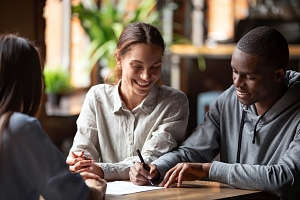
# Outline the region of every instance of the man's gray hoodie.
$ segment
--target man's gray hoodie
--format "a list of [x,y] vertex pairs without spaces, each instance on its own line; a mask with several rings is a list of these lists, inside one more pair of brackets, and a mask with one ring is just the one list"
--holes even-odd
[[156,164],[161,175],[164,176],[166,172],[180,162],[199,162],[203,163],[212,161],[219,152],[220,154],[220,161],[214,161],[211,166],[209,174],[209,179],[225,183],[243,189],[262,190],[286,199],[300,199],[300,88],[300,73],[293,71],[287,71],[285,78],[289,89],[282,98],[277,101],[270,110],[259,116],[257,116],[254,105],[250,106],[245,106],[240,103],[236,95],[236,91],[234,86],[232,86],[219,96],[216,102],[205,116],[205,121],[195,129],[191,136],[176,149],[155,160],[152,164]]

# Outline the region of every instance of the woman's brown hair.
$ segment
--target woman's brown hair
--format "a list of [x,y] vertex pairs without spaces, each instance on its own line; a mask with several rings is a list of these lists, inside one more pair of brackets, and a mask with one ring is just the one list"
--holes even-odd
[[5,34],[0,36],[0,115],[1,119],[0,130],[0,145],[1,143],[1,136],[9,120],[10,116],[13,112],[20,112],[33,117],[38,111],[41,99],[43,83],[42,80],[42,71],[39,53],[33,43],[26,39],[13,34]]
[[[157,45],[162,48],[162,49],[164,53],[165,48],[165,44],[160,32],[157,28],[149,24],[140,22],[136,22],[128,25],[125,27],[120,36],[117,44],[117,48],[115,52],[115,56],[121,56],[123,57],[126,53],[132,49],[133,45],[140,44],[150,44]],[[122,76],[122,67],[117,65],[112,71],[104,80],[105,83],[110,84],[117,84],[121,78]],[[163,83],[161,79],[160,78],[157,82],[161,84]]]

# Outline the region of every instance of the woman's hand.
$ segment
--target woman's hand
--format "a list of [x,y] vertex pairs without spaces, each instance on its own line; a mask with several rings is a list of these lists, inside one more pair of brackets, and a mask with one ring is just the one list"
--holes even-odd
[[93,179],[87,178],[89,179],[85,179],[85,182],[87,186],[88,186],[90,190],[90,194],[88,200],[99,200],[104,199],[106,191],[107,184],[105,180],[104,179],[100,179],[96,180],[97,179]]
[[85,157],[83,151],[82,151],[78,154],[73,153],[75,152],[71,152],[67,159],[67,164],[69,164],[69,170],[72,172],[78,172],[89,171],[92,167],[93,163],[94,165],[94,160],[90,158]]
[[157,179],[161,176],[160,175],[157,169],[156,165],[151,164],[147,165],[149,166],[150,170],[149,172],[143,168],[143,166],[141,162],[136,162],[130,169],[129,175],[130,179],[131,182],[136,185],[149,185],[151,179]]
[[71,154],[67,159],[67,164],[69,164],[69,170],[72,172],[82,173],[83,172],[89,172],[93,173],[97,175],[101,178],[104,178],[104,173],[101,167],[94,163],[94,160],[90,158],[84,156],[84,152],[83,151],[78,154],[76,154],[73,152],[71,152]]
[[93,173],[89,172],[81,172],[80,174],[84,180],[89,179],[102,180],[100,179],[102,178],[97,175]]
[[163,180],[159,185],[159,186],[168,187],[173,183],[177,183],[177,187],[179,187],[182,185],[182,181],[187,181],[196,180],[200,178],[207,177],[209,174],[211,163],[179,163],[174,167],[167,172]]

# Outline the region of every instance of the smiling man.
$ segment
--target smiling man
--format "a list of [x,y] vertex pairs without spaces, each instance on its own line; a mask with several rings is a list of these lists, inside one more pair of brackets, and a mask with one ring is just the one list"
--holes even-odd
[[[198,126],[187,140],[175,150],[164,155],[150,164],[151,169],[149,175],[138,162],[131,168],[130,175],[131,181],[138,185],[144,185],[148,179],[161,180],[160,186],[168,187],[173,183],[177,183],[180,187],[183,180],[194,180],[205,177],[243,189],[261,190],[276,195],[285,199],[299,199],[300,181],[300,73],[293,71],[286,71],[289,54],[288,44],[284,37],[275,29],[265,26],[256,28],[245,35],[238,43],[233,53],[231,61],[233,85],[222,94],[206,115],[203,123]],[[211,162],[218,153],[220,153],[220,161]]]

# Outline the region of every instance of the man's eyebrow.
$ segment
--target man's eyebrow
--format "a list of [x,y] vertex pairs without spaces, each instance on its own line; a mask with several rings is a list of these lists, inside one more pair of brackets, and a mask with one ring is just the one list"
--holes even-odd
[[[259,74],[259,71],[257,70],[250,72],[245,72],[243,71],[239,72],[239,73],[247,75],[255,75]],[[232,69],[237,71],[232,65],[231,67]]]

